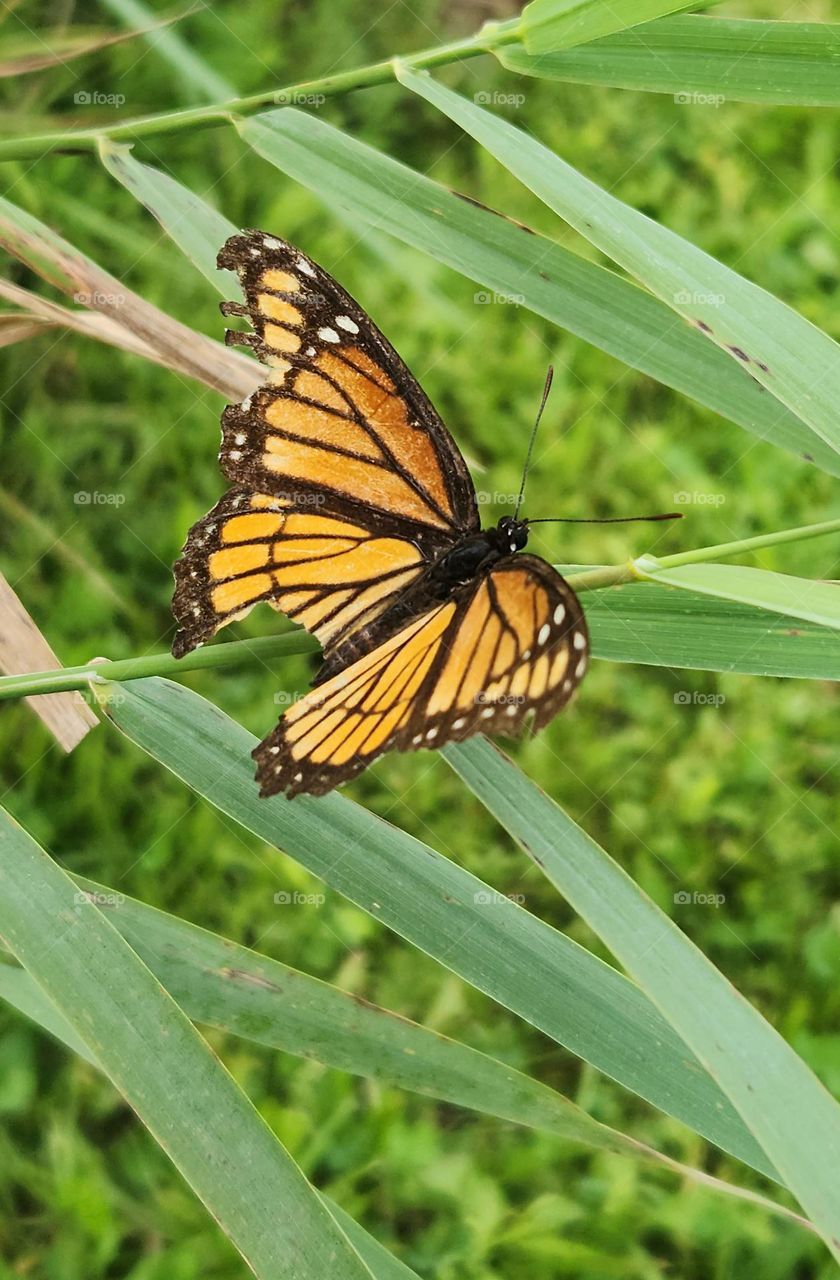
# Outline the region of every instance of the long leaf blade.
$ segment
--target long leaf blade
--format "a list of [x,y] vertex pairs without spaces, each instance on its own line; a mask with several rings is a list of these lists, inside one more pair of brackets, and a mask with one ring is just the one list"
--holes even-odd
[[600,937],[652,1000],[725,1091],[809,1215],[835,1257],[840,1258],[840,1106],[784,1040],[628,876],[580,827],[487,741],[475,740],[443,749],[449,763]]
[[290,1275],[303,1280],[321,1280],[330,1273],[363,1280],[371,1274],[323,1207],[306,1179],[166,991],[94,904],[80,902],[76,885],[6,813],[0,814],[0,930],[16,956],[80,1037],[254,1270],[264,1280]]
[[840,396],[840,345],[786,304],[675,233],[616,198],[585,177],[532,136],[437,83],[428,75],[397,67],[399,80],[453,119],[562,218],[623,267],[747,371],[753,379],[800,416],[836,452],[840,452],[840,425],[836,411]]
[[254,150],[298,181],[314,190],[330,207],[344,207],[369,224],[405,241],[502,296],[518,298],[525,306],[639,370],[680,391],[735,422],[760,439],[777,444],[833,474],[840,475],[840,461],[835,451],[788,409],[774,401],[760,385],[692,327],[675,317],[670,307],[627,281],[490,211],[481,208],[330,125],[291,107],[240,121],[239,132]]
[[283,849],[329,885],[466,980],[620,1082],[772,1177],[772,1167],[704,1072],[634,984],[511,901],[499,899],[489,887],[425,845],[340,796],[259,799],[252,776],[250,753],[257,739],[199,696],[171,682],[151,679],[122,684],[105,707],[110,718],[131,739],[221,810],[250,830]]
[[540,78],[671,94],[680,105],[720,105],[723,100],[831,107],[840,105],[840,24],[747,20],[684,15],[661,19],[638,29],[622,31],[574,49],[533,55],[521,44],[502,44],[492,52],[508,70]]

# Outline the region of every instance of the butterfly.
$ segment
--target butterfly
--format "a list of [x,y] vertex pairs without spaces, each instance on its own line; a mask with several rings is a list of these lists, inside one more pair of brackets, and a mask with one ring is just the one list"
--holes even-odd
[[264,386],[222,414],[221,468],[232,486],[190,532],[175,571],[174,615],[180,626],[172,650],[180,658],[263,600],[306,628],[322,645],[324,660],[309,692],[292,706],[253,752],[261,795],[323,794],[351,778],[386,751],[432,748],[482,732],[515,736],[531,717],[537,729],[549,722],[569,700],[587,670],[589,640],[582,608],[571,587],[545,560],[526,552],[528,520],[503,516],[495,528],[481,529],[477,499],[467,466],[447,428],[406,366],[369,317],[329,274],[292,245],[258,230],[231,236],[218,255],[218,267],[237,271],[246,302],[221,304],[223,315],[249,319],[252,332],[227,331],[226,341],[250,348],[269,369]]

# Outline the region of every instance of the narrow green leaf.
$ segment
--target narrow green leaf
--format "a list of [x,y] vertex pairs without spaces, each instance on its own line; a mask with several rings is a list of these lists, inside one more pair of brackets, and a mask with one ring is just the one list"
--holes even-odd
[[684,15],[652,22],[639,29],[622,31],[573,50],[532,54],[521,44],[504,44],[493,50],[500,62],[511,71],[540,78],[671,94],[680,105],[715,107],[731,100],[789,105],[840,106],[840,24],[747,20]]
[[[274,1048],[560,1136],[600,1150],[653,1161],[714,1191],[748,1199],[773,1213],[789,1213],[780,1205],[675,1161],[640,1142],[598,1122],[561,1095],[487,1055],[293,969],[86,879],[76,878],[76,884],[106,908],[110,920],[193,1021],[215,1027]],[[24,970],[0,963],[0,996],[92,1063],[99,1064]]]
[[720,1092],[635,985],[577,945],[424,844],[335,793],[316,799],[309,797],[259,799],[253,778],[250,753],[257,739],[203,698],[169,681],[147,679],[112,687],[115,696],[104,704],[109,717],[131,739],[225,813],[272,844],[278,845],[330,886],[460,976],[609,1075],[771,1177],[772,1168]]
[[808,1214],[836,1258],[840,1258],[840,1107],[795,1052],[678,928],[634,883],[622,868],[497,749],[485,740],[447,746],[443,752],[449,763],[615,955],[726,1093]]
[[624,30],[681,10],[696,7],[697,0],[531,0],[522,13],[518,30],[528,51],[537,54],[574,46],[603,37],[611,33]]
[[243,296],[236,274],[230,271],[220,271],[216,266],[216,256],[224,243],[238,228],[199,196],[166,174],[132,157],[130,146],[115,144],[103,139],[100,148],[100,157],[106,169],[144,205],[185,255],[226,299],[237,300]]
[[840,584],[806,579],[745,566],[729,565],[692,564],[670,569],[661,568],[653,557],[645,557],[635,563],[643,575],[664,584],[786,615],[790,619],[801,619],[833,629],[840,629]]
[[[173,88],[182,92],[186,89],[190,91],[186,100],[192,101],[223,102],[236,98],[237,92],[234,86],[217,72],[190,46],[182,35],[175,31],[149,32],[146,38],[149,45],[177,74],[171,78]],[[153,11],[141,0],[100,0],[103,5],[127,24],[148,25],[154,17]]]
[[784,303],[667,228],[616,198],[588,179],[529,134],[435,82],[427,72],[419,74],[399,65],[396,72],[401,82],[453,119],[555,212],[638,279],[678,314],[701,330],[719,348],[804,421],[835,451],[840,451],[840,424],[836,410],[840,397],[840,345]]
[[411,244],[501,296],[513,299],[635,368],[680,391],[735,422],[754,435],[806,458],[831,474],[840,475],[838,455],[788,409],[774,401],[759,384],[692,327],[674,316],[672,309],[638,287],[489,210],[483,209],[330,125],[291,107],[238,122],[241,135],[258,153],[298,181],[314,190],[330,208],[344,207],[369,224]]
[[[840,637],[835,629],[744,603],[741,596],[725,596],[718,589],[709,595],[687,589],[685,581],[677,591],[657,572],[645,583],[629,584],[585,593],[582,597],[590,633],[593,656],[612,661],[679,668],[773,676],[840,680]],[[724,579],[710,573],[710,580],[719,586]]]
[[259,1277],[270,1280],[283,1276],[315,1280],[337,1274],[360,1280],[371,1275],[291,1158],[223,1068],[180,1009],[96,906],[82,899],[75,884],[7,814],[0,815],[0,930],[10,948],[85,1044]]

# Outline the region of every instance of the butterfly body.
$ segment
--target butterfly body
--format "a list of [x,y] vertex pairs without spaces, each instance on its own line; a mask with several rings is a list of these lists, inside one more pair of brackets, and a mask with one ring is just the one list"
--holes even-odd
[[224,313],[250,318],[253,333],[228,332],[228,340],[250,347],[269,368],[267,382],[240,405],[228,406],[223,416],[222,468],[234,485],[192,530],[176,569],[175,615],[181,625],[172,649],[179,657],[263,600],[315,633],[325,657],[311,691],[291,707],[254,752],[262,794],[321,794],[344,782],[388,749],[413,750],[461,740],[477,732],[517,734],[530,718],[540,728],[567,702],[586,670],[589,635],[574,591],[548,563],[525,552],[529,522],[508,516],[482,531],[474,487],[460,452],[419,385],[366,314],[325,271],[288,243],[254,230],[231,238],[219,254],[219,266],[238,271],[247,303],[225,304]]

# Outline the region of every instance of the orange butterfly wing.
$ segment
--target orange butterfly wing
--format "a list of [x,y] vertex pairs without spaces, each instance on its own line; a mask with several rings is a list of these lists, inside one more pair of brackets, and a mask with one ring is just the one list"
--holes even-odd
[[192,530],[177,565],[173,610],[180,626],[172,649],[179,657],[264,600],[314,632],[326,651],[383,610],[439,554],[479,526],[475,494],[466,465],[439,416],[392,347],[367,316],[330,276],[293,246],[257,231],[231,237],[218,256],[219,267],[237,270],[247,302],[223,304],[224,313],[250,318],[253,333],[227,332],[228,342],[250,346],[269,368],[269,380],[241,404],[228,406],[223,415],[222,467],[234,486]]
[[578,599],[559,574],[538,557],[520,554],[504,559],[411,622],[393,636],[293,704],[270,735],[253,751],[262,794],[324,793],[355,775],[388,749],[412,750],[464,739],[478,732],[515,735],[533,711],[536,728],[546,723],[566,704],[586,671],[589,648],[587,628]]

